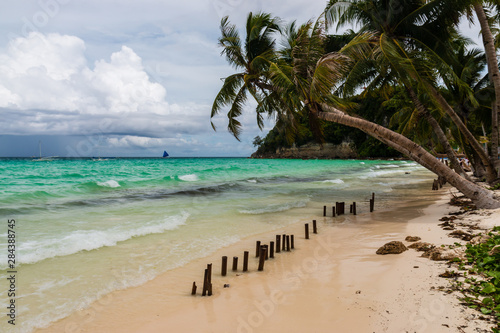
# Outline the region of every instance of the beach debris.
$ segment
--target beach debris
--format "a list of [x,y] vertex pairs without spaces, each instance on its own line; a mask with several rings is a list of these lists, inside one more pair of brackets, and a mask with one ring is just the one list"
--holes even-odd
[[416,242],[421,240],[421,238],[417,236],[407,236],[405,239],[405,241],[410,242]]
[[473,245],[475,245],[487,242],[491,237],[490,235],[486,234],[481,234],[474,236],[470,241],[470,243]]
[[229,288],[230,286],[230,284],[224,284],[224,288]]
[[445,272],[439,275],[439,277],[448,278],[452,278],[459,277],[460,275],[460,274],[454,271],[450,271],[446,270]]
[[361,290],[357,290],[356,293],[357,294],[361,294]]
[[434,261],[439,261],[452,260],[457,258],[462,259],[465,255],[465,251],[464,247],[449,249],[450,248],[436,247],[432,249],[423,253],[422,256]]
[[491,256],[494,256],[500,254],[500,245],[496,245],[487,253]]
[[440,217],[439,221],[443,221],[445,222],[449,221],[453,221],[458,218],[455,216],[445,216],[441,218]]
[[428,251],[434,248],[435,247],[433,244],[425,242],[416,242],[408,246],[408,248],[411,248],[421,252],[422,251]]
[[456,230],[449,234],[450,237],[457,238],[461,239],[465,241],[470,241],[474,236],[474,235],[461,230]]
[[388,243],[387,243],[381,247],[376,251],[376,254],[382,255],[391,254],[399,254],[409,249],[401,242],[399,241],[392,241]]

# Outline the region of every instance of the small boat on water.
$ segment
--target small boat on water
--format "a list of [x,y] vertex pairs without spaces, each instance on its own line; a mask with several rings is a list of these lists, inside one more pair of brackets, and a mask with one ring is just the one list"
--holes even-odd
[[56,159],[57,157],[58,156],[54,156],[48,157],[50,156],[42,157],[41,145],[41,141],[39,141],[39,157],[34,157],[32,161],[52,161]]
[[164,158],[165,158],[169,156],[169,154],[165,151],[164,150],[163,157]]

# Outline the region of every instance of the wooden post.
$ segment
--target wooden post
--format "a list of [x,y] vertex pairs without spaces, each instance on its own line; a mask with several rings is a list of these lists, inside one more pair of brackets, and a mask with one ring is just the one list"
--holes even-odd
[[226,276],[227,272],[227,256],[222,256],[222,261],[221,274],[222,276]]
[[274,258],[274,243],[275,245],[274,241],[270,241],[270,251],[269,256],[270,258]]
[[323,211],[323,216],[326,217],[326,214],[327,206],[324,206]]
[[352,215],[353,211],[353,206],[351,203],[350,208],[350,212]]
[[342,215],[345,215],[345,202],[341,202],[340,204]]
[[276,253],[280,253],[281,249],[281,235],[276,235]]
[[337,215],[335,214],[336,208],[332,206],[332,216],[334,217]]
[[373,212],[374,211],[374,207],[375,193],[372,192],[372,197],[370,203],[370,212]]
[[286,243],[287,251],[290,252],[290,235],[287,235],[286,238]]
[[212,285],[211,281],[212,269],[212,264],[207,264],[207,294],[208,296],[212,296]]
[[202,296],[206,296],[208,288],[207,284],[208,282],[208,269],[205,269],[204,272],[203,288],[202,292]]
[[238,257],[234,256],[236,257],[233,257],[232,271],[237,271],[238,261]]
[[248,263],[249,253],[248,251],[244,251],[244,255],[243,268],[243,272],[249,271],[248,270]]
[[313,233],[316,234],[317,234],[317,225],[316,220],[311,221],[313,222]]
[[191,295],[196,295],[197,285],[196,287],[196,282],[193,282],[192,288],[192,292]]
[[259,258],[259,262],[258,271],[262,271],[264,270],[264,266],[266,254],[266,251],[264,247],[261,247],[260,249]]
[[307,222],[305,225],[305,239],[309,239],[309,225]]
[[208,287],[207,294],[208,296],[212,296],[212,283],[210,282],[207,287]]
[[341,215],[340,207],[340,203],[338,202],[335,203],[335,208],[337,215]]
[[285,244],[286,234],[283,234],[282,237],[282,250],[285,251]]
[[268,260],[269,258],[269,246],[267,245],[262,245],[265,249],[266,253],[265,258],[265,260]]
[[259,257],[260,255],[260,251],[261,243],[262,242],[258,241],[256,243],[256,257]]
[[352,204],[353,210],[352,211],[353,215],[356,215],[356,202],[353,202],[353,206]]
[[291,249],[294,249],[294,235],[290,235]]

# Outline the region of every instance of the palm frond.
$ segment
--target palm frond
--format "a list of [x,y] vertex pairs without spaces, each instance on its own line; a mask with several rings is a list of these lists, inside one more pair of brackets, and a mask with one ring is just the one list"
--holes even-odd
[[226,17],[222,18],[220,26],[221,34],[222,35],[219,39],[219,44],[223,49],[220,53],[225,56],[228,63],[232,66],[236,68],[244,68],[246,63],[245,58],[243,54],[241,42],[236,26],[229,23],[229,19],[226,15]]
[[232,103],[236,97],[237,93],[244,82],[244,74],[238,73],[225,78],[223,85],[221,89],[214,100],[211,113],[211,118],[218,114],[223,107],[228,105]]

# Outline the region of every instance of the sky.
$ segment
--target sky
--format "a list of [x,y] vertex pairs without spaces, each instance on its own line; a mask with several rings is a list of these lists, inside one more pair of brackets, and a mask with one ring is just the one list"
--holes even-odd
[[[251,143],[256,135],[265,136],[274,125],[271,118],[261,132],[257,126],[253,106],[250,102],[240,120],[244,126],[240,142],[226,131],[227,119],[223,114],[213,119],[218,131],[213,131],[210,121],[211,104],[222,84],[222,79],[234,71],[220,54],[221,50],[217,44],[220,20],[227,15],[242,30],[248,12],[266,11],[288,21],[296,20],[301,23],[318,17],[326,5],[326,0],[188,0],[3,0],[0,5],[0,157],[39,156],[40,148],[44,156],[78,157],[105,156],[160,157],[166,149],[171,156],[182,157],[229,156],[248,157],[255,149]],[[469,36],[476,39],[478,33],[471,29]]]

